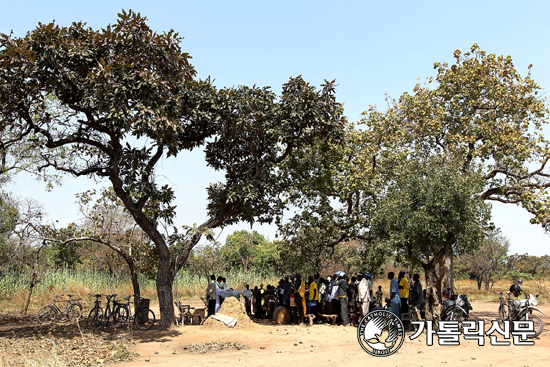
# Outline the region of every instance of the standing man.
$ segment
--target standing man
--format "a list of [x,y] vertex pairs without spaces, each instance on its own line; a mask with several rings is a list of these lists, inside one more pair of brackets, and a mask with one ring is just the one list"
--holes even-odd
[[349,323],[348,306],[348,296],[347,298],[348,287],[347,282],[345,278],[345,273],[341,272],[338,274],[336,274],[336,280],[333,284],[333,287],[338,287],[337,295],[340,305],[340,312],[342,320],[342,326],[346,327]]
[[215,275],[211,275],[210,278],[211,279],[208,285],[206,292],[206,298],[208,302],[208,313],[207,317],[211,316],[211,315],[215,314],[216,304],[217,292],[216,288]]
[[332,304],[332,281],[331,276],[327,277],[325,292],[324,301],[324,306],[323,313],[326,314],[330,314],[328,315],[334,314]]
[[391,311],[395,314],[401,319],[401,300],[400,296],[398,283],[394,277],[394,273],[389,271],[388,276],[389,281],[390,279],[390,303]]
[[369,299],[368,304],[368,311],[366,312],[370,312],[371,308],[371,305],[374,299],[374,293],[373,284],[371,280],[371,275],[368,273],[367,272],[365,276],[367,281]]
[[409,289],[409,284],[408,280],[405,275],[405,271],[400,271],[398,277],[399,290],[401,301],[401,313],[404,314],[408,313],[408,309]]
[[369,311],[369,306],[370,302],[369,301],[368,282],[364,273],[358,273],[358,278],[359,282],[358,287],[358,300],[361,305],[360,313],[361,311],[361,320]]
[[311,313],[316,317],[314,318],[318,320],[318,311],[319,297],[318,286],[316,282],[312,276],[309,276],[308,280],[309,282],[309,291],[310,309]]
[[420,279],[420,275],[418,274],[414,274],[413,277],[413,285],[411,289],[411,300],[413,305],[415,305],[422,306],[425,302],[421,283],[419,279]]
[[304,318],[306,311],[305,288],[305,282],[301,278],[301,274],[296,274],[295,291],[295,300],[297,308],[297,312],[300,326],[304,323]]
[[249,284],[246,284],[246,287],[243,293],[245,300],[245,308],[246,312],[249,317],[251,316],[251,301],[252,293],[250,289]]
[[290,302],[291,284],[289,278],[289,276],[285,276],[284,280],[283,289],[283,305],[290,310]]
[[339,274],[334,274],[331,281],[332,286],[331,289],[331,306],[332,314],[334,314],[341,315],[340,308],[340,306],[338,294],[339,287],[335,282],[337,281],[338,275]]
[[217,300],[216,309],[215,313],[217,313],[223,302],[223,298],[221,293],[222,287],[221,289],[221,284],[223,281],[223,277],[219,276],[218,277],[216,280],[217,292]]

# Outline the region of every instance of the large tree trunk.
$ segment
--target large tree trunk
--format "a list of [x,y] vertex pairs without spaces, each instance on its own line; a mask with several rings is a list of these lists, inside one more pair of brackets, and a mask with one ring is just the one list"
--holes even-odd
[[132,283],[134,296],[134,300],[139,299],[140,295],[140,287],[138,277],[138,273],[136,272],[134,267],[133,266],[130,268]]
[[436,283],[437,293],[440,298],[442,298],[442,293],[444,289],[450,288],[454,291],[455,289],[453,277],[453,260],[454,254],[451,246],[447,245],[444,249],[437,257],[436,262],[437,276]]
[[172,291],[173,287],[174,276],[170,262],[170,257],[160,257],[159,260],[158,270],[156,282],[160,313],[160,326],[161,330],[166,330],[172,327],[175,322],[175,317]]
[[426,287],[426,297],[425,304],[426,312],[425,316],[426,320],[433,320],[438,317],[439,313],[439,298],[435,289],[436,277],[435,270],[433,265],[434,259],[433,259],[427,264],[421,264],[425,271]]

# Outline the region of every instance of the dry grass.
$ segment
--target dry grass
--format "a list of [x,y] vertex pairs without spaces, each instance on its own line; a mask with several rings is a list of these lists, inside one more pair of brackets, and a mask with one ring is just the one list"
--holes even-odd
[[[456,280],[455,284],[458,294],[465,294],[468,296],[469,300],[499,302],[499,297],[492,292],[508,291],[510,286],[514,283],[508,280],[500,280],[495,283],[492,290],[486,291],[483,285],[481,290],[478,290],[477,283],[475,280]],[[521,286],[523,290],[530,294],[539,295],[538,299],[541,305],[550,305],[550,279],[540,279],[536,280],[525,280]],[[381,285],[385,297],[389,297],[389,280],[378,280],[373,281],[375,293],[379,285]],[[423,278],[419,279],[425,288],[425,282]]]
[[[94,298],[87,295],[96,293],[109,294],[116,293],[120,296],[134,294],[130,281],[101,274],[67,274],[58,272],[49,275],[35,288],[28,313],[33,314],[41,307],[51,302],[55,294],[75,294],[77,298],[81,298],[84,312],[92,308]],[[477,290],[477,283],[473,280],[456,280],[455,284],[459,293],[468,295],[471,300],[498,301],[498,296],[492,292],[507,291],[512,283],[506,280],[497,281],[492,290],[486,291],[483,286],[481,290]],[[208,283],[207,277],[197,278],[183,273],[178,275],[173,288],[175,298],[203,297]],[[22,283],[9,289],[0,290],[0,313],[19,313],[23,308],[28,292]],[[255,275],[235,274],[227,275],[227,284],[234,289],[243,289],[248,281],[252,288],[260,283],[277,285],[280,278],[273,276],[268,278]],[[550,304],[550,279],[526,280],[521,287],[528,293],[539,294],[540,304]],[[143,279],[140,282],[142,296],[154,300],[158,299],[154,280]],[[374,284],[374,292],[381,285],[385,297],[389,296],[389,279],[375,279]],[[424,278],[420,281],[425,285]]]
[[[459,280],[454,282],[459,294],[466,294],[470,300],[491,301],[498,302],[500,297],[492,292],[503,292],[508,291],[513,282],[506,280],[500,280],[495,283],[492,289],[486,291],[483,285],[481,290],[478,289],[476,280]],[[540,279],[536,280],[525,280],[521,286],[524,291],[529,294],[539,295],[538,299],[540,303],[546,305],[550,304],[550,279]]]
[[[86,315],[86,311],[92,308],[95,298],[88,294],[118,294],[120,299],[123,296],[133,294],[133,289],[129,279],[121,279],[117,277],[111,277],[105,274],[81,273],[68,273],[60,271],[43,274],[43,280],[34,290],[28,313],[33,314],[41,307],[50,303],[57,294],[74,294],[76,298],[80,298]],[[4,313],[16,314],[22,311],[28,295],[27,287],[23,279],[14,277],[10,278],[0,278],[0,314]],[[174,297],[180,298],[203,297],[209,281],[205,276],[200,278],[190,276],[184,273],[180,273],[174,283],[173,289]],[[248,281],[252,288],[263,282],[264,286],[268,284],[276,285],[280,279],[274,277],[264,278],[254,274],[248,275],[236,273],[227,275],[227,285],[235,289],[244,289]],[[140,281],[141,297],[157,300],[157,294],[155,281],[143,277]]]

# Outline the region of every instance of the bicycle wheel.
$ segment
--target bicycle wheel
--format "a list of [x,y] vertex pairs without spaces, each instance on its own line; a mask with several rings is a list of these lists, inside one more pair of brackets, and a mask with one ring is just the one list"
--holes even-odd
[[[534,326],[533,330],[535,331],[535,335],[530,336],[529,338],[535,338],[539,336],[542,332],[544,327],[544,321],[538,315],[530,314],[528,319],[533,321]],[[524,321],[527,320],[527,313],[526,315],[522,316],[520,320]]]
[[73,304],[71,305],[70,305],[67,311],[67,319],[71,322],[75,322],[79,320],[82,315],[81,313],[81,309],[78,304]]
[[136,313],[134,317],[134,322],[138,329],[145,330],[146,330],[150,329],[153,325],[156,319],[155,320],[155,315],[153,311],[149,309],[141,309],[136,312]]
[[109,319],[112,317],[113,313],[110,307],[106,307],[104,315],[104,320],[106,328],[107,327],[109,323]]
[[49,305],[41,308],[38,312],[36,316],[37,317],[37,321],[41,324],[46,325],[53,323],[57,315],[57,310],[53,307]]
[[127,306],[125,305],[119,305],[116,311],[113,316],[114,316],[114,320],[115,324],[121,325],[122,324],[126,324],[128,320],[129,316],[129,311]]
[[501,320],[507,320],[508,318],[508,309],[507,305],[501,304],[498,311],[500,321]]
[[88,318],[88,322],[89,326],[94,328],[99,326],[102,322],[103,318],[103,309],[100,307],[94,307],[90,312]]

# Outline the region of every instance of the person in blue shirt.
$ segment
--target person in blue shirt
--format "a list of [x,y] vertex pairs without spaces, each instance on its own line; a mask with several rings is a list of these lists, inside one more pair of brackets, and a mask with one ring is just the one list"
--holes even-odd
[[395,278],[394,279],[395,274],[393,272],[389,272],[388,275],[388,279],[390,279],[390,301],[391,311],[394,313],[401,319],[402,315],[401,314],[401,298],[399,292],[399,286]]

